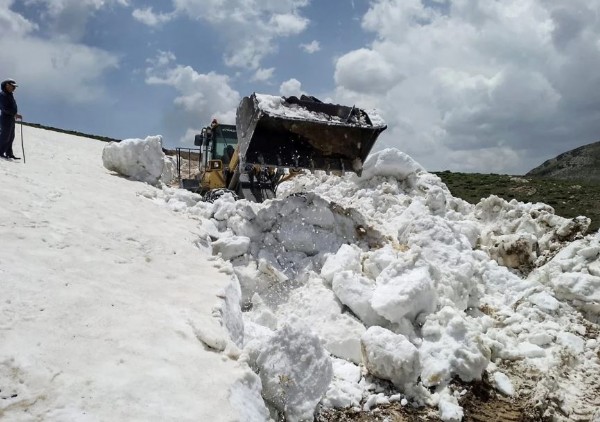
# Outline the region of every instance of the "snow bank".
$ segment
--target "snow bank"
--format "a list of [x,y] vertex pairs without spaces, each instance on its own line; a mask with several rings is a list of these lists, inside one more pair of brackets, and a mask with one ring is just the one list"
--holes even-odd
[[162,136],[149,136],[144,139],[126,139],[120,142],[111,142],[104,147],[102,154],[103,163],[105,168],[136,180],[151,184],[156,185],[159,181],[166,184],[170,183],[176,175],[176,168],[174,160],[163,153],[162,148]]
[[[492,196],[474,206],[454,197],[440,180],[398,150],[387,149],[369,157],[362,178],[352,174],[337,178],[320,172],[297,177],[279,186],[278,198],[259,205],[224,197],[211,204],[197,203],[186,211],[208,223],[201,227],[211,227],[211,251],[231,260],[233,271],[240,284],[244,326],[242,354],[263,378],[263,398],[292,418],[309,417],[319,399],[324,407],[360,406],[366,410],[392,399],[377,388],[367,389],[366,376],[390,380],[412,403],[436,405],[443,420],[460,420],[464,414],[451,382],[456,376],[466,382],[481,379],[488,368],[497,389],[507,395],[517,394],[507,375],[498,371],[498,364],[523,365],[522,374],[548,373],[557,378],[565,362],[585,369],[587,386],[600,372],[599,343],[584,339],[586,331],[573,305],[584,311],[591,321],[597,316],[600,272],[598,235],[581,238],[589,222],[587,218],[567,219],[557,216],[549,205],[511,202]],[[291,341],[299,350],[334,363],[333,376],[317,380],[318,394],[308,396],[309,407],[289,407],[281,397],[287,374],[299,373],[306,362],[292,357]],[[290,317],[305,322],[313,332],[306,338],[292,327],[281,328]],[[569,391],[579,388],[579,396],[562,397],[562,408],[575,408],[587,390],[568,383]],[[287,351],[278,363],[267,361],[268,343]],[[299,403],[306,392],[300,383],[288,403]],[[550,382],[533,386],[541,397]],[[261,365],[273,365],[278,370],[264,374]]]

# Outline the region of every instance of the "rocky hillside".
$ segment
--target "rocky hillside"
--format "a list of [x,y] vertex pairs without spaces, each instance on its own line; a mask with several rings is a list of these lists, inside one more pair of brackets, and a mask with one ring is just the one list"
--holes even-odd
[[600,142],[595,142],[563,153],[552,159],[548,160],[541,165],[528,172],[525,176],[540,177],[567,180],[578,180],[592,182],[600,182]]

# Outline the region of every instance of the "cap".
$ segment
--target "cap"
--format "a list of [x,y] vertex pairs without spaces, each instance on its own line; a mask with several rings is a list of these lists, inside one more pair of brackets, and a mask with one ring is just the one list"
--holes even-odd
[[6,79],[0,84],[3,86],[7,85],[8,84],[12,85],[16,87],[19,87],[14,79]]

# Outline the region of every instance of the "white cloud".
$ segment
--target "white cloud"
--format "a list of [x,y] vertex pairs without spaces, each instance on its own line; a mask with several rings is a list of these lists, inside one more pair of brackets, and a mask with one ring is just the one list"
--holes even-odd
[[235,113],[240,100],[240,94],[230,86],[230,81],[228,76],[210,72],[206,74],[199,73],[189,66],[182,66],[172,62],[176,58],[170,53],[161,52],[156,59],[150,60],[152,64],[146,71],[146,83],[150,85],[164,85],[172,87],[177,93],[173,103],[177,112],[164,117],[173,121],[166,126],[178,126],[187,133],[180,139],[179,143],[186,144],[193,144],[193,134],[198,132],[198,128],[205,126],[215,117],[224,123],[235,123]]
[[40,20],[48,24],[55,37],[57,36],[64,37],[72,41],[80,40],[84,36],[88,19],[94,13],[102,9],[117,6],[125,7],[129,4],[128,0],[24,0],[25,4],[29,5],[38,4],[44,7]]
[[252,78],[252,81],[257,81],[264,82],[270,80],[273,76],[275,69],[276,68],[271,68],[263,69],[265,68],[261,68],[257,70]]
[[564,2],[547,2],[540,0],[509,0],[502,2],[475,2],[471,0],[454,0],[443,5],[417,0],[374,0],[362,21],[363,28],[374,33],[375,39],[368,47],[348,52],[337,59],[335,74],[337,100],[379,109],[389,126],[378,145],[400,147],[430,169],[463,169],[468,157],[478,157],[480,172],[496,167],[500,160],[506,171],[524,172],[562,151],[597,140],[600,129],[600,98],[589,93],[600,91],[600,75],[590,70],[600,68],[600,19],[596,11],[600,9],[600,0]]
[[168,22],[174,18],[174,14],[156,13],[154,12],[152,7],[141,9],[135,9],[132,13],[133,18],[146,25],[151,27],[158,26],[164,23]]
[[[309,4],[309,0],[271,0],[258,2],[254,0],[229,0],[225,2],[221,0],[173,0],[174,9],[172,13],[164,16],[180,16],[205,22],[213,27],[225,41],[227,46],[224,56],[224,61],[228,66],[252,69],[258,69],[263,58],[277,50],[277,38],[296,35],[304,31],[309,24],[309,20],[301,15],[300,10]],[[157,17],[152,13],[146,12],[144,16],[148,24],[153,24]],[[138,13],[138,20],[144,22]]]
[[146,60],[149,65],[149,69],[154,69],[159,67],[163,67],[168,65],[176,60],[175,54],[169,51],[158,51],[157,56]]
[[[103,50],[79,44],[70,40],[68,35],[39,33],[40,27],[46,22],[35,23],[10,9],[15,3],[11,0],[0,0],[0,26],[2,33],[0,40],[0,58],[5,74],[16,78],[29,91],[42,98],[52,98],[53,102],[67,104],[78,104],[108,100],[102,81],[106,73],[118,68],[119,61],[116,55]],[[91,11],[112,5],[127,5],[125,0],[102,1],[98,0],[25,0],[26,5],[41,5],[42,15],[53,25],[67,25],[67,20],[77,27],[85,24],[87,17],[81,10]]]
[[281,95],[286,97],[293,96],[300,96],[302,93],[301,87],[301,83],[296,79],[292,78],[282,83],[279,90]]
[[101,84],[102,77],[105,73],[118,67],[118,59],[113,55],[104,51],[75,44],[64,41],[50,41],[28,37],[21,38],[3,37],[0,40],[0,62],[8,64],[7,73],[17,78],[22,86],[27,86],[27,90],[34,92],[41,97],[54,99],[57,103],[61,101],[74,104],[95,101],[104,97],[104,90]]
[[276,14],[272,15],[269,21],[269,26],[271,26],[274,33],[281,36],[285,36],[294,35],[302,32],[307,27],[308,23],[308,19],[302,17],[291,13],[287,13],[283,14]]
[[383,93],[403,79],[402,73],[397,71],[393,64],[387,61],[386,57],[378,51],[364,48],[349,53],[338,59],[334,77],[337,84],[355,92],[378,92]]
[[320,51],[320,45],[318,41],[314,40],[310,43],[304,44],[300,44],[300,47],[306,52],[310,54]]
[[13,12],[10,8],[14,2],[13,0],[0,0],[0,28],[2,28],[2,33],[3,37],[14,36],[23,36],[30,33],[38,28],[37,24],[30,21],[17,13]]

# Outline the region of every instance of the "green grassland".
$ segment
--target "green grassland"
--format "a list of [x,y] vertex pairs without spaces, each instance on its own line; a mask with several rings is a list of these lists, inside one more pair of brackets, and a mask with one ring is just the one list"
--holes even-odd
[[567,218],[571,218],[583,215],[591,218],[591,223],[588,233],[597,231],[600,227],[600,183],[581,181],[569,181],[545,178],[491,174],[459,173],[444,171],[442,172],[435,172],[447,186],[453,195],[474,204],[491,195],[495,195],[508,200],[515,199],[521,202],[544,203],[553,207],[556,214]]

